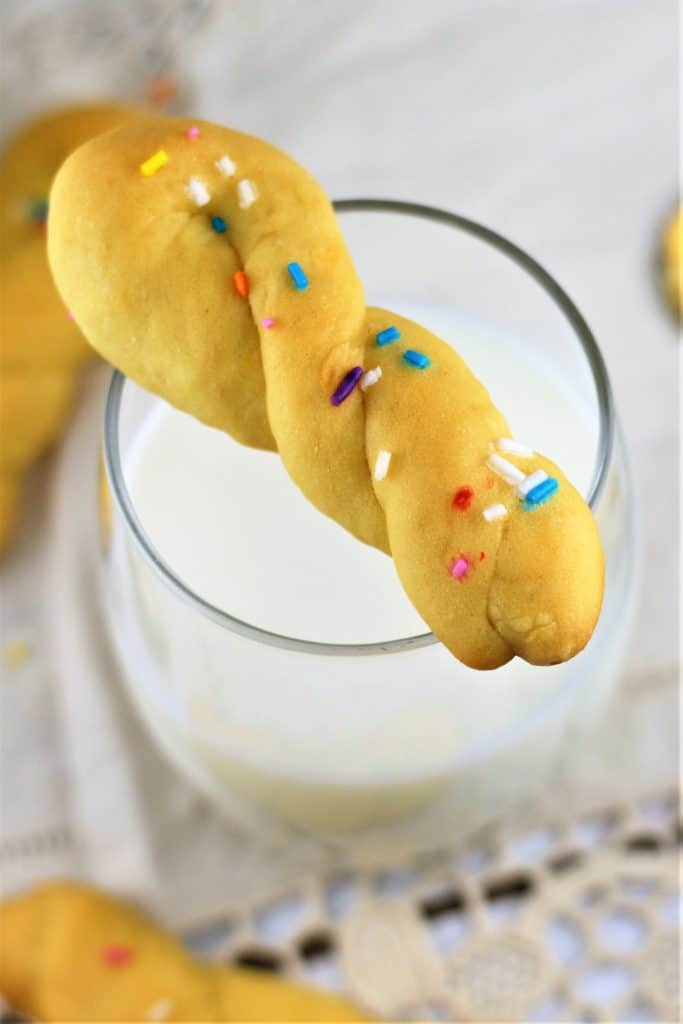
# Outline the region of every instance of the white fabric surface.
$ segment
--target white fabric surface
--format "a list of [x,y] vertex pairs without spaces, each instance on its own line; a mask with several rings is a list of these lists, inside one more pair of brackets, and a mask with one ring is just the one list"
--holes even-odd
[[[137,5],[71,0],[54,9],[39,0],[3,4],[4,38],[16,59],[0,63],[0,84],[13,86],[6,127],[49,102],[93,92],[139,92],[147,70],[169,67],[178,75],[198,112],[271,139],[306,163],[334,196],[383,195],[444,205],[490,224],[522,244],[557,276],[585,314],[606,354],[635,469],[645,557],[644,593],[622,698],[592,764],[578,765],[577,792],[592,799],[614,787],[645,790],[671,782],[677,771],[676,512],[676,338],[653,284],[655,232],[674,198],[676,184],[675,3],[616,5],[589,0],[552,4],[430,0],[416,5],[375,2],[218,2],[212,16],[186,37],[177,28],[165,34],[169,46],[146,64],[141,53],[154,32],[150,2],[148,29],[131,31],[122,49],[121,24],[142,16]],[[10,892],[48,874],[73,873],[143,896],[173,922],[187,922],[224,904],[282,888],[303,867],[296,855],[273,862],[234,834],[151,749],[115,687],[105,685],[93,665],[102,652],[75,650],[66,624],[51,638],[44,609],[58,607],[70,587],[92,594],[93,579],[45,574],[65,554],[56,546],[47,557],[45,523],[54,520],[43,469],[36,477],[20,542],[2,566],[2,638],[30,638],[34,653],[22,667],[3,670],[2,698],[0,887]],[[33,60],[17,66],[16,49],[23,39]],[[86,485],[71,497],[75,507],[85,500]],[[73,35],[88,9],[82,40]],[[21,89],[11,77],[32,75]]]

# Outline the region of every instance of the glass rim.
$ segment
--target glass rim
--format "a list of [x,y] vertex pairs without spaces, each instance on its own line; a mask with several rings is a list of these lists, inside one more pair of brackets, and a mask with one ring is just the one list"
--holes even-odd
[[[368,643],[334,643],[291,637],[267,630],[234,616],[203,598],[181,580],[153,545],[137,515],[124,478],[119,441],[119,414],[126,376],[114,369],[107,393],[104,422],[104,461],[111,490],[128,529],[145,560],[168,587],[200,614],[233,633],[268,646],[292,651],[325,656],[366,656],[420,649],[440,642],[431,631],[407,637]],[[567,293],[537,261],[517,245],[495,231],[463,216],[422,204],[384,199],[360,198],[333,201],[336,213],[371,212],[400,214],[433,221],[462,231],[496,248],[534,278],[560,309],[572,328],[586,357],[596,391],[598,406],[598,451],[592,479],[585,499],[593,511],[604,486],[614,446],[615,423],[611,385],[602,353],[586,321]]]

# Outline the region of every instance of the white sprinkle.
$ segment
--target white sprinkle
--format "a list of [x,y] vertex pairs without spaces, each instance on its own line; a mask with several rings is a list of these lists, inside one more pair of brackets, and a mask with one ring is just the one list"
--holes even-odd
[[145,1015],[145,1019],[149,1021],[166,1021],[173,1010],[173,1002],[168,998],[163,998],[158,1000],[149,1007]]
[[383,480],[387,475],[392,456],[391,452],[382,449],[377,456],[374,473],[374,478],[377,482]]
[[185,189],[186,195],[200,207],[206,205],[210,200],[210,194],[205,184],[199,178],[193,177],[189,179]]
[[486,521],[491,522],[506,517],[508,513],[507,509],[503,504],[499,503],[486,507],[483,511],[483,516]]
[[487,463],[490,469],[508,483],[513,485],[521,483],[525,478],[525,474],[505,459],[494,453],[488,456]]
[[222,174],[227,177],[231,177],[236,172],[236,166],[232,160],[226,155],[225,155],[215,161],[215,165]]
[[534,455],[534,450],[510,438],[501,438],[495,443],[499,450],[507,453],[516,455],[520,457],[530,457]]
[[537,470],[524,478],[517,487],[517,492],[523,499],[534,487],[548,479],[548,475],[542,470]]
[[237,185],[238,203],[241,209],[247,209],[255,202],[258,197],[258,193],[254,184],[248,179],[241,179]]
[[377,383],[382,375],[382,371],[380,367],[378,367],[365,373],[361,379],[359,385],[362,391],[366,391],[370,387]]

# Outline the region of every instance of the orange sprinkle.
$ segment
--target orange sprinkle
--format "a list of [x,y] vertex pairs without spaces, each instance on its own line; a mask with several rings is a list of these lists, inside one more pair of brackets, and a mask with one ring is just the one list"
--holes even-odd
[[249,281],[246,273],[242,270],[237,270],[233,276],[233,280],[235,288],[239,295],[246,298],[249,293]]

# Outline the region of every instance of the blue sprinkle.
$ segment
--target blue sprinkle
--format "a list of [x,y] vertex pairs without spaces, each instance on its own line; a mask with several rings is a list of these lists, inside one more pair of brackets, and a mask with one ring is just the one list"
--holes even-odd
[[227,229],[227,224],[225,220],[221,217],[216,215],[211,218],[211,225],[214,231],[220,234],[225,233]]
[[301,267],[297,262],[290,262],[287,267],[288,272],[295,286],[299,290],[305,290],[308,286],[309,282],[305,273]]
[[537,485],[527,494],[523,504],[525,509],[534,509],[547,500],[558,490],[559,486],[557,479],[550,477]]
[[376,344],[381,347],[389,344],[399,339],[400,337],[400,332],[395,326],[391,326],[379,332],[376,336]]
[[409,349],[403,353],[403,360],[410,365],[419,369],[426,369],[430,364],[430,359],[422,353]]

